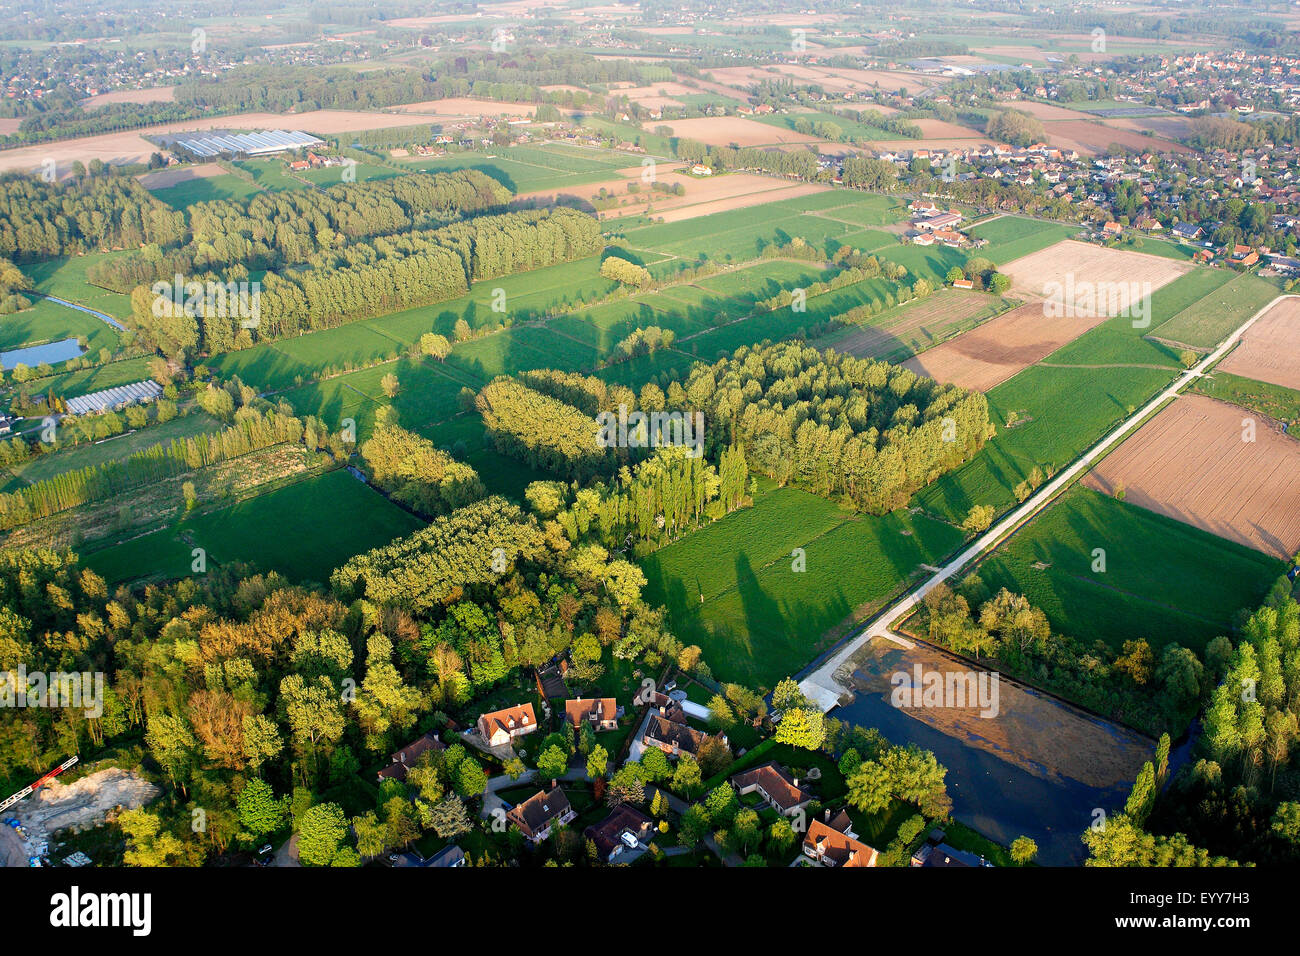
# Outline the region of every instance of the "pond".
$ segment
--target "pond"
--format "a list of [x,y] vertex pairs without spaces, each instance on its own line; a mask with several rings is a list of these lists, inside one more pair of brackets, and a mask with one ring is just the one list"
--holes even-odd
[[7,371],[12,370],[17,364],[22,364],[30,368],[34,368],[42,363],[54,364],[82,355],[82,350],[76,337],[12,350],[0,354],[0,367]]
[[829,715],[847,723],[876,728],[895,744],[913,743],[932,752],[947,771],[946,784],[953,803],[953,816],[1004,846],[1022,834],[1033,838],[1039,846],[1038,861],[1045,865],[1077,865],[1087,856],[1081,837],[1099,807],[1108,813],[1123,806],[1142,763],[1153,757],[1153,740],[1001,676],[997,682],[996,717],[981,716],[981,707],[896,707],[892,701],[895,673],[912,674],[918,665],[926,672],[969,674],[970,664],[922,643],[911,649],[880,639],[865,646],[854,661],[854,701],[834,709]]

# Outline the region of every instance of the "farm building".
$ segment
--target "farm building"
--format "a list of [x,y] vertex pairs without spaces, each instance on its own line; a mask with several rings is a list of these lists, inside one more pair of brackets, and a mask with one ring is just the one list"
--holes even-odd
[[66,403],[68,412],[75,415],[96,414],[138,403],[147,403],[158,399],[162,393],[162,388],[157,382],[146,380],[112,388],[68,399]]

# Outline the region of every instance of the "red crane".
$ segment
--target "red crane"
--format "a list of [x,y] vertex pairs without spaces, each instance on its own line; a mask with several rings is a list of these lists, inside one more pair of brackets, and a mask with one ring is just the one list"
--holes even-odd
[[57,776],[77,763],[80,757],[74,755],[53,770],[22,790],[12,795],[0,803],[0,813],[14,804],[18,802],[52,780]]

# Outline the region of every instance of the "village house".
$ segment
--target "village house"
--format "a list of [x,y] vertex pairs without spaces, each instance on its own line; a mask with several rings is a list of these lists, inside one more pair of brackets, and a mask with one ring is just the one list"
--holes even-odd
[[685,724],[669,720],[657,713],[651,713],[648,718],[642,740],[644,746],[657,748],[675,760],[682,752],[697,756],[701,746],[707,736]]
[[507,811],[506,819],[515,825],[530,843],[535,845],[546,840],[554,826],[565,824],[575,818],[576,814],[563,790],[557,786],[549,791],[541,791]]
[[1233,246],[1230,253],[1228,253],[1228,260],[1231,265],[1245,268],[1256,264],[1259,260],[1259,255],[1252,249],[1248,246],[1238,244]]
[[912,867],[948,868],[957,867],[980,867],[993,865],[974,853],[955,849],[943,842],[946,836],[942,830],[936,829],[931,831],[925,844],[916,850],[909,861]]
[[616,699],[612,698],[577,699],[567,700],[565,704],[565,718],[578,731],[585,722],[595,730],[617,730],[619,709]]
[[803,855],[819,865],[830,867],[872,867],[876,865],[878,853],[875,849],[859,841],[845,832],[838,831],[822,820],[814,820],[810,824],[802,845]]
[[731,777],[731,783],[736,793],[741,796],[756,792],[768,806],[785,816],[792,816],[805,808],[813,800],[813,795],[801,787],[797,779],[793,779],[774,761]]
[[654,834],[654,821],[639,809],[628,804],[622,804],[601,822],[588,827],[583,835],[594,843],[602,861],[612,863],[624,853],[648,842]]
[[535,732],[538,727],[532,704],[527,703],[484,714],[477,720],[477,728],[480,735],[489,746],[501,746],[509,743],[515,738]]
[[409,768],[416,765],[423,754],[429,752],[440,752],[447,748],[433,733],[427,733],[415,741],[392,754],[390,764],[379,771],[377,775],[379,780],[393,779],[404,782]]

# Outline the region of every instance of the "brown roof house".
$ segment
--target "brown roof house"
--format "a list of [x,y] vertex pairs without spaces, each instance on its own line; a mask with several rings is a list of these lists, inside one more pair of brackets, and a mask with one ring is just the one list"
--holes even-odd
[[871,867],[876,865],[878,853],[875,849],[842,832],[836,830],[819,820],[813,820],[810,824],[802,845],[804,856],[820,865],[830,867]]
[[619,708],[615,698],[610,698],[576,699],[567,700],[565,704],[565,715],[567,722],[577,730],[581,728],[583,721],[587,722],[594,730],[617,730]]
[[479,733],[489,746],[499,746],[510,743],[514,738],[534,732],[539,729],[531,702],[492,712],[483,714],[478,718],[477,727]]
[[684,724],[667,719],[661,714],[652,712],[647,721],[642,741],[645,746],[658,748],[671,758],[676,758],[682,753],[697,755],[706,735]]
[[731,777],[731,783],[737,794],[742,796],[757,792],[768,806],[786,816],[795,815],[813,799],[813,795],[804,789],[773,761]]
[[445,745],[432,733],[427,733],[415,741],[391,755],[391,764],[378,771],[378,780],[394,779],[400,781],[405,781],[408,769],[416,765],[421,755],[429,751],[438,752],[446,749]]
[[607,863],[613,863],[625,852],[649,841],[655,830],[654,821],[637,808],[623,803],[601,822],[585,829],[584,835],[594,843],[602,859]]
[[544,841],[549,837],[552,827],[565,824],[575,818],[576,814],[562,789],[556,786],[548,792],[541,791],[507,811],[506,818],[517,827],[529,841],[535,845]]

